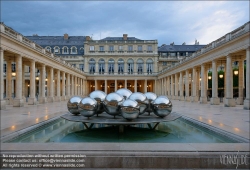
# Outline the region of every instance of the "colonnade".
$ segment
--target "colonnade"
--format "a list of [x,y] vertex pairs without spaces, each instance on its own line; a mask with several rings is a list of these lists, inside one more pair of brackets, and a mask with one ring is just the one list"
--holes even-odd
[[[242,52],[238,53],[231,53],[225,56],[215,58],[210,61],[204,62],[200,65],[194,65],[193,67],[170,74],[167,74],[159,79],[157,81],[156,93],[159,95],[166,95],[172,99],[194,102],[207,103],[209,99],[211,105],[216,105],[220,104],[220,101],[218,93],[218,79],[224,77],[224,95],[223,102],[225,107],[233,107],[237,104],[238,105],[244,105],[244,109],[250,109],[250,93],[249,89],[250,69],[249,71],[250,63],[250,46]],[[238,81],[238,92],[234,97],[233,88],[233,73],[234,75],[233,66],[234,61],[238,63],[237,69]],[[212,91],[211,95],[208,95],[208,80],[211,79],[212,83]],[[222,65],[224,68],[224,75],[222,76],[218,75],[218,71]],[[245,83],[244,80],[244,62],[246,68]],[[212,77],[208,77],[208,73],[210,70],[212,73]],[[243,94],[245,88],[245,99]]]
[[[53,66],[42,63],[33,59],[27,58],[19,54],[10,53],[9,51],[5,51],[1,47],[0,52],[0,61],[1,93],[0,97],[1,103],[1,109],[5,109],[6,105],[12,105],[16,107],[22,107],[25,103],[27,97],[27,104],[31,105],[35,105],[38,103],[44,103],[49,102],[62,101],[68,99],[74,95],[85,96],[85,84],[86,80],[82,77],[79,77],[73,74],[68,73],[67,70],[62,67]],[[13,62],[15,65],[15,72],[13,72]],[[4,63],[6,64],[4,69]],[[3,70],[6,69],[6,72]]]

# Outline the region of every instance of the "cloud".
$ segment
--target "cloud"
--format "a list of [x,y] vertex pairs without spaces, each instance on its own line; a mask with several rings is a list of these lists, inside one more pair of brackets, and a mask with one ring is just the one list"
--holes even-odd
[[130,36],[136,37],[142,39],[157,39],[159,44],[168,44],[174,41],[176,45],[185,42],[189,44],[193,44],[196,38],[202,44],[207,44],[222,36],[245,23],[249,20],[249,2],[208,1],[203,2],[195,1],[194,2],[188,1],[131,1],[118,2],[112,1],[76,1],[72,2],[64,1],[2,1],[1,14],[2,12],[2,22],[18,31],[24,35],[30,35],[34,34],[43,35],[62,35],[67,32],[70,35],[93,35],[93,39],[99,39],[101,33],[101,39],[107,36],[112,37],[122,36],[125,32]]

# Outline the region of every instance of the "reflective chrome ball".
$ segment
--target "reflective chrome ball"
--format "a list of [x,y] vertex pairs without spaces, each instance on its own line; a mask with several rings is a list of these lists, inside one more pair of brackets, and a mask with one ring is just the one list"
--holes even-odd
[[104,108],[107,113],[114,116],[119,114],[120,112],[120,107],[124,100],[123,96],[117,93],[111,93],[107,95],[103,103],[104,103]]
[[170,114],[172,110],[172,104],[170,100],[165,96],[160,96],[158,97],[152,102],[153,106],[153,111],[155,114],[156,115],[160,117],[164,117]]
[[150,115],[150,112],[153,112],[153,108],[152,101],[154,101],[157,97],[158,96],[154,93],[150,92],[145,92],[147,93],[144,93],[147,98],[149,102],[149,105],[147,110],[145,111],[148,112]]
[[97,107],[97,112],[95,113],[100,114],[103,112],[104,112],[103,100],[104,102],[106,95],[107,97],[106,93],[102,92],[104,91],[97,90],[92,92],[89,94],[89,97],[96,100],[98,104]]
[[129,98],[129,97],[132,93],[129,89],[123,88],[120,89],[115,92],[123,96],[125,100]]
[[73,114],[76,115],[80,114],[78,110],[78,105],[82,99],[82,98],[78,96],[74,96],[70,98],[67,104],[68,111]]
[[96,100],[92,98],[88,97],[86,97],[82,99],[79,104],[79,108],[78,109],[81,115],[86,117],[90,117],[94,115],[94,113],[95,115],[98,107],[98,104]]
[[139,104],[137,104],[139,103],[135,101],[130,99],[128,99],[124,101],[121,105],[121,113],[124,118],[128,120],[131,120],[137,118],[139,114],[140,108]]
[[148,105],[149,103],[147,98],[144,94],[139,92],[134,92],[136,93],[132,93],[129,98],[129,99],[137,101],[140,107],[140,113],[139,113],[140,115],[144,113],[145,113],[146,109],[147,111]]

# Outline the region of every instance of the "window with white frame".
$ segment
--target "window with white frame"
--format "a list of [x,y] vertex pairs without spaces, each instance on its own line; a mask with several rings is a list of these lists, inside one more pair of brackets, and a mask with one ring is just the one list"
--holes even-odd
[[63,49],[63,53],[66,54],[68,54],[68,47],[64,47]]
[[138,50],[136,51],[141,52],[142,52],[142,45],[138,45]]
[[49,52],[51,52],[51,48],[49,47],[44,48]]
[[72,47],[71,50],[71,54],[77,54],[77,48],[76,47]]
[[104,59],[100,59],[98,62],[99,66],[99,74],[104,74],[105,70],[105,63]]
[[90,74],[94,74],[95,72],[95,61],[92,57],[89,61],[89,72]]
[[114,51],[114,46],[109,46],[109,51]]
[[79,69],[82,71],[84,71],[84,64],[79,64]]
[[89,50],[92,51],[96,50],[95,49],[94,46],[90,46]]
[[147,73],[150,74],[154,73],[153,72],[153,60],[152,59],[148,59],[146,62],[147,69]]
[[99,46],[99,51],[104,51],[104,46]]
[[124,60],[123,59],[119,59],[118,62],[118,74],[123,74],[124,72]]
[[59,47],[55,47],[54,49],[54,53],[57,54],[61,53],[60,52],[60,51]]
[[128,51],[131,51],[129,52],[133,51],[133,46],[131,45],[128,46]]
[[123,49],[123,46],[119,46],[118,49],[120,51],[124,50]]
[[127,62],[128,66],[128,74],[133,74],[134,64],[134,63],[133,59],[129,59]]
[[108,64],[108,73],[110,74],[114,74],[114,63],[115,63],[113,59],[109,59]]
[[16,64],[14,63],[11,64],[12,72],[15,72],[16,70]]
[[138,74],[142,74],[143,72],[143,60],[142,59],[138,59],[137,62],[137,72]]
[[6,66],[7,68],[6,64],[7,63],[4,63],[3,72],[6,73]]
[[147,51],[154,51],[152,49],[152,45],[148,45],[147,47]]

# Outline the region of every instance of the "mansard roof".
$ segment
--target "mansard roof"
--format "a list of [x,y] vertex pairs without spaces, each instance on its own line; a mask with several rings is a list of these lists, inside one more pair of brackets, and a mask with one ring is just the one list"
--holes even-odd
[[[123,37],[107,37],[103,39],[99,39],[102,41],[123,41],[124,40]],[[127,37],[127,39],[128,41],[133,40],[140,40],[140,39],[133,37]]]
[[207,45],[163,45],[160,47],[158,47],[158,52],[190,52],[188,51],[193,52],[199,50],[203,47]]

